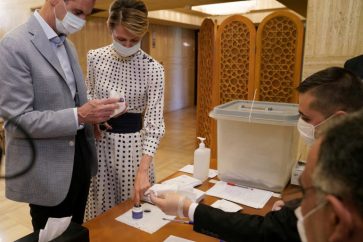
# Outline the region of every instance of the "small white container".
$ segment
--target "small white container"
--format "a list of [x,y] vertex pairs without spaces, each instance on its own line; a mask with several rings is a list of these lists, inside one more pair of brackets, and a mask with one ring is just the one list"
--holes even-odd
[[215,107],[209,115],[213,118],[217,120],[217,149],[218,175],[221,180],[238,184],[277,192],[281,192],[286,185],[291,175],[292,166],[296,163],[297,142],[299,137],[296,126],[299,116],[297,104],[280,103],[253,101],[237,100]]
[[210,153],[211,153],[209,148],[206,148],[204,142],[205,138],[197,137],[201,141],[199,145],[199,148],[195,150],[194,155],[194,164],[193,177],[198,179],[202,182],[204,182],[208,177],[210,162]]

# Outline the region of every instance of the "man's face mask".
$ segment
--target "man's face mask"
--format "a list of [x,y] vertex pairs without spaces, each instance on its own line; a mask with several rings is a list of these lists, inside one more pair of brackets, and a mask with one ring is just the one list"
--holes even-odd
[[322,203],[311,210],[304,216],[302,214],[301,210],[301,206],[300,206],[296,209],[295,210],[295,214],[298,220],[297,223],[297,227],[300,238],[302,242],[308,242],[305,228],[304,221],[305,220],[313,214],[320,209],[325,206],[326,202],[324,202]]
[[334,114],[321,122],[315,126],[306,122],[300,117],[297,124],[297,128],[301,136],[307,145],[312,145],[312,144],[317,137],[317,131],[319,126],[321,126],[334,116]]
[[63,3],[65,8],[67,12],[63,20],[59,20],[56,15],[55,10],[54,11],[55,18],[56,22],[56,28],[58,32],[62,34],[67,35],[74,33],[82,29],[86,22],[85,20],[75,15],[71,12],[66,9],[66,6],[64,2]]
[[113,43],[112,45],[114,49],[120,56],[124,57],[128,57],[132,55],[133,55],[139,51],[141,42],[140,41],[131,47],[128,47],[130,48],[124,46],[116,40],[113,37]]

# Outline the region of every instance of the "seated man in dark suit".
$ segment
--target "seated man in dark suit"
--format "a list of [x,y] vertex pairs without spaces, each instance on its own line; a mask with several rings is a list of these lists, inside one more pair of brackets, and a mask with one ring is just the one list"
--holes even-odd
[[[333,67],[318,72],[310,76],[301,83],[297,89],[299,93],[299,111],[301,115],[298,125],[298,129],[301,135],[308,144],[312,144],[319,129],[324,125],[326,120],[337,116],[356,111],[363,107],[363,83],[351,72],[339,67]],[[283,206],[281,210],[269,212],[266,216],[253,215],[249,215],[238,213],[228,213],[218,209],[202,204],[193,203],[189,200],[185,199],[182,206],[184,210],[179,212],[194,222],[194,230],[200,232],[229,241],[240,241],[242,237],[244,241],[272,241],[287,242],[300,241],[296,225],[296,217],[294,213],[294,207]],[[163,198],[151,197],[153,202],[168,214],[178,215],[178,207],[181,196],[172,193],[167,195]]]
[[303,199],[300,207],[295,211],[298,218],[298,231],[303,242],[331,241],[340,242],[359,242],[363,241],[363,181],[362,177],[363,169],[363,111],[357,112],[332,121],[328,128],[323,131],[321,135],[314,144],[311,149],[306,167],[300,178],[300,182],[303,192]]

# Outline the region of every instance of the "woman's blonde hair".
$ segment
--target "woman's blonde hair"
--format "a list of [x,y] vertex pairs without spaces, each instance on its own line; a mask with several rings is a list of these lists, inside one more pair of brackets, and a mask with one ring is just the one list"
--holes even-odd
[[118,25],[120,24],[132,33],[140,37],[144,35],[148,28],[149,22],[147,17],[148,15],[148,11],[143,1],[135,0],[115,0],[111,5],[109,12],[109,16],[107,22],[108,26],[111,31]]

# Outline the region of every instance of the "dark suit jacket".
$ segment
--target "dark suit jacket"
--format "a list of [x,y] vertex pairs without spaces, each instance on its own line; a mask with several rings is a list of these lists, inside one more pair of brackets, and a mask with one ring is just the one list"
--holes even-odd
[[233,213],[229,213],[203,204],[199,204],[196,209],[194,215],[194,231],[202,233],[228,241],[259,242],[265,241],[282,242],[298,242],[300,239],[297,230],[297,219],[292,208],[284,207],[278,211],[270,212],[264,216],[243,214],[239,212]]

